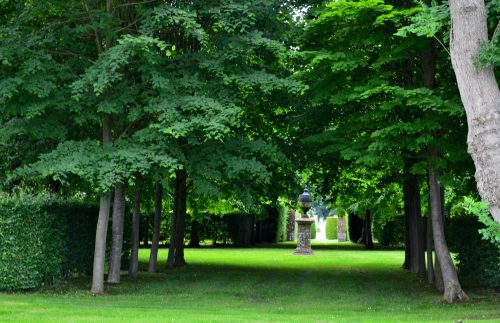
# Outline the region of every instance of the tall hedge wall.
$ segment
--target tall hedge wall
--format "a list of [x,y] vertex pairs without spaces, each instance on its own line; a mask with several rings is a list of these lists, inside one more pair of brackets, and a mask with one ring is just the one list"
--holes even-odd
[[65,201],[30,196],[14,197],[0,196],[0,290],[17,290],[34,289],[46,283],[50,283],[53,279],[75,273],[87,273],[91,270],[93,255],[95,231],[98,209],[96,205],[81,202]]
[[336,240],[337,238],[337,232],[338,218],[336,217],[327,217],[326,220],[325,231],[326,229],[326,239],[331,240]]

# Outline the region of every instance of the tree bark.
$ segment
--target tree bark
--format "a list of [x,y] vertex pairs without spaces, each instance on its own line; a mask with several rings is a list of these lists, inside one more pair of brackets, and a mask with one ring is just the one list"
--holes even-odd
[[[434,252],[435,266],[434,272],[435,284],[436,289],[441,292],[444,292],[444,285],[443,278],[440,265],[439,262],[436,252]],[[445,199],[444,190],[441,186],[440,193],[441,211],[441,215],[439,219],[439,220],[444,232],[445,226]],[[432,218],[431,216],[431,220],[432,222]]]
[[171,230],[167,260],[167,270],[170,270],[174,268],[175,260],[175,250],[177,239],[176,237],[177,233],[177,224],[178,226],[177,220],[179,204],[179,200],[178,196],[179,192],[179,187],[178,189],[179,183],[177,176],[174,181],[174,197],[172,214],[171,223],[172,223]]
[[125,213],[125,191],[124,184],[120,183],[116,187],[114,194],[113,210],[112,217],[112,236],[110,258],[110,264],[107,282],[111,284],[119,284],[120,282],[121,259],[123,240],[124,215]]
[[154,221],[153,228],[153,234],[151,248],[150,257],[149,261],[148,272],[157,272],[157,259],[159,246],[160,232],[161,219],[162,207],[162,200],[163,196],[162,191],[163,189],[161,183],[158,181],[156,184],[155,207]]
[[432,222],[430,214],[427,217],[426,239],[427,265],[427,279],[430,285],[434,283],[434,276],[433,255],[433,249],[432,228]]
[[365,233],[365,241],[364,239],[365,248],[370,250],[374,249],[374,248],[371,229],[372,229],[371,224],[372,221],[371,216],[371,211],[368,209],[365,214],[365,219],[364,223],[365,223],[364,229]]
[[184,258],[184,245],[185,227],[187,207],[187,175],[185,170],[180,170],[176,172],[179,179],[179,187],[178,185],[179,192],[178,196],[179,200],[178,204],[179,208],[179,212],[177,216],[176,221],[178,222],[177,227],[176,242],[175,257],[175,267],[181,267],[186,265],[186,262]]
[[403,264],[403,268],[408,269],[419,276],[424,277],[426,272],[425,263],[425,245],[423,227],[423,222],[421,214],[421,210],[420,189],[417,176],[410,174],[410,167],[408,164],[405,168],[406,179],[403,184],[406,232],[405,255],[405,263]]
[[198,221],[194,220],[192,220],[191,229],[191,235],[189,245],[189,247],[193,248],[197,248],[200,246],[199,229],[199,225]]
[[[91,293],[96,294],[104,294],[105,290],[104,285],[104,274],[105,260],[106,246],[107,232],[111,200],[111,192],[106,192],[101,195],[98,219],[96,230],[95,247],[94,254],[92,278]],[[104,145],[110,144],[112,140],[111,123],[111,119],[109,115],[105,115],[103,118],[103,136],[102,141]]]
[[455,73],[462,101],[466,112],[468,125],[468,143],[469,151],[474,161],[476,171],[475,176],[480,197],[489,204],[490,211],[495,221],[500,222],[500,134],[500,92],[492,67],[484,68],[475,65],[473,61],[481,45],[488,42],[487,15],[484,0],[449,0],[452,24],[450,39],[450,48],[453,68]]
[[405,255],[404,262],[402,266],[403,270],[408,270],[410,269],[411,259],[411,254],[410,231],[410,219],[409,221],[410,216],[410,212],[408,209],[409,204],[410,206],[409,195],[407,194],[407,190],[404,183],[403,185],[403,194],[405,213]]
[[132,223],[131,242],[131,255],[129,267],[129,277],[136,278],[138,275],[138,260],[140,237],[139,239],[140,231],[140,213],[141,195],[141,191],[139,181],[136,181],[136,188],[134,198],[134,206],[132,219]]
[[444,233],[444,229],[442,224],[441,213],[442,208],[440,204],[440,189],[435,171],[432,168],[429,172],[429,183],[430,207],[432,220],[433,234],[436,253],[441,269],[444,286],[444,300],[449,303],[469,299],[463,291],[459,282],[457,274],[451,257],[447,245]]
[[99,215],[96,230],[95,248],[94,253],[91,293],[96,294],[103,294],[105,290],[104,287],[104,270],[106,247],[107,230],[109,218],[110,204],[110,192],[102,195],[100,201]]

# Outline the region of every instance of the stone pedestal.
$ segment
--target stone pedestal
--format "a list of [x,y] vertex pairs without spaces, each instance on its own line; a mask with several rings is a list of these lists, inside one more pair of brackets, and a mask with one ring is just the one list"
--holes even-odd
[[297,247],[294,252],[295,255],[313,255],[313,252],[311,248],[311,226],[315,219],[305,218],[296,218],[296,222],[298,226],[298,230]]
[[343,242],[347,241],[346,222],[346,221],[345,217],[339,217],[338,219],[337,238],[339,242]]

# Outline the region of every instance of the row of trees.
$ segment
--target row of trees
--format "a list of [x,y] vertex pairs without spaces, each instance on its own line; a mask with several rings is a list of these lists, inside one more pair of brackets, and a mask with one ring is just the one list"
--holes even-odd
[[[146,208],[155,209],[149,270],[156,271],[162,213],[172,214],[167,269],[185,265],[183,252],[187,209],[194,218],[214,206],[250,213],[269,206],[275,207],[279,197],[296,198],[298,183],[311,182],[322,196],[336,196],[335,206],[365,217],[366,241],[371,241],[370,219],[386,220],[404,209],[407,241],[404,267],[420,275],[425,275],[423,227],[428,227],[427,250],[432,255],[432,240],[437,254],[435,271],[430,260],[427,277],[444,291],[447,302],[466,298],[460,287],[444,238],[443,221],[445,206],[444,185],[457,196],[474,195],[474,165],[467,152],[466,138],[469,125],[469,145],[476,164],[476,178],[482,195],[496,220],[498,211],[497,132],[499,93],[492,67],[498,63],[498,23],[500,8],[495,1],[487,1],[488,16],[483,1],[475,0],[464,10],[455,1],[418,4],[408,1],[363,0],[359,1],[293,1],[249,0],[177,1],[91,0],[79,1],[29,0],[0,2],[0,109],[1,190],[13,192],[30,187],[63,195],[100,200],[91,292],[103,293],[108,224],[111,217],[112,233],[108,283],[119,283],[126,204],[133,209],[130,275],[137,276],[140,216]],[[479,43],[461,53],[470,41],[461,34],[451,37],[451,56],[458,80],[458,88],[447,47],[450,20],[455,30],[475,32],[474,28],[459,25],[471,18],[470,26],[479,26]],[[478,65],[472,65],[473,57],[482,45]],[[426,225],[422,219],[422,208],[431,215]],[[421,202],[421,192],[428,194],[428,202]]]
[[[459,92],[446,43],[449,38],[450,13],[447,2],[426,2],[420,5],[409,2],[374,1],[338,1],[310,7],[304,20],[304,33],[300,43],[303,50],[300,57],[305,67],[301,73],[301,79],[309,85],[307,109],[311,114],[311,121],[303,125],[308,134],[303,143],[312,153],[305,159],[311,169],[309,178],[323,194],[337,197],[335,204],[341,212],[358,214],[369,227],[373,217],[379,221],[388,221],[399,213],[404,213],[406,225],[406,252],[403,267],[420,276],[427,276],[430,283],[435,283],[448,302],[467,298],[460,286],[444,235],[444,214],[459,196],[475,195],[474,166],[467,152],[466,138],[469,125],[469,139],[476,130],[470,124],[472,111],[467,110],[467,120],[462,106]],[[481,86],[483,99],[490,100],[489,108],[477,101],[475,110],[480,106],[492,114],[497,113],[500,102],[492,65],[496,64],[499,53],[489,55],[482,65],[471,65],[479,44],[465,53],[452,52],[452,56],[466,59],[477,75],[461,76],[472,84],[482,72],[489,75],[490,86]],[[498,18],[498,4],[488,1],[490,26],[488,31],[485,7],[483,1],[476,1],[471,7],[482,32],[480,37],[486,46],[488,32],[496,43]],[[493,192],[498,182],[491,173],[485,180],[480,170],[475,172],[478,185],[493,185],[486,191]],[[455,200],[448,199],[449,205],[445,207],[444,185],[453,194]],[[498,132],[479,127],[489,134],[491,142],[497,142]],[[489,202],[491,213],[495,213],[495,197],[482,198]],[[469,141],[469,149],[480,151],[482,143]],[[364,228],[366,247],[371,247],[369,229]],[[479,154],[489,163],[498,149],[493,153]],[[452,34],[451,41],[467,43],[467,39],[455,39]],[[497,172],[494,166],[486,166],[487,172]],[[432,258],[433,248],[437,255],[434,269]],[[462,65],[458,63],[454,67],[458,76]],[[422,212],[427,213],[427,225],[423,221]],[[462,36],[464,31],[471,28],[458,28]],[[469,12],[462,8],[460,15]],[[428,196],[422,201],[422,192]],[[425,248],[428,267],[426,272]],[[498,119],[488,117],[489,122]]]

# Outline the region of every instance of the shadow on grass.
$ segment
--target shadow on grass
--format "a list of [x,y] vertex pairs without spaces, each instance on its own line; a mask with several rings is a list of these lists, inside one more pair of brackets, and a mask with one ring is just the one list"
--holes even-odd
[[[344,243],[323,243],[315,244],[313,241],[312,250],[333,250],[340,251],[338,250],[352,251],[356,250],[365,251],[400,251],[404,250],[404,247],[397,247],[383,246],[375,243],[375,249],[371,250],[366,249],[363,244],[356,244],[348,242]],[[260,243],[249,246],[241,246],[228,244],[224,245],[202,245],[196,248],[186,247],[186,249],[287,249],[292,250],[296,248],[296,242],[287,242],[283,243]],[[162,247],[162,249],[166,249],[168,247]]]

